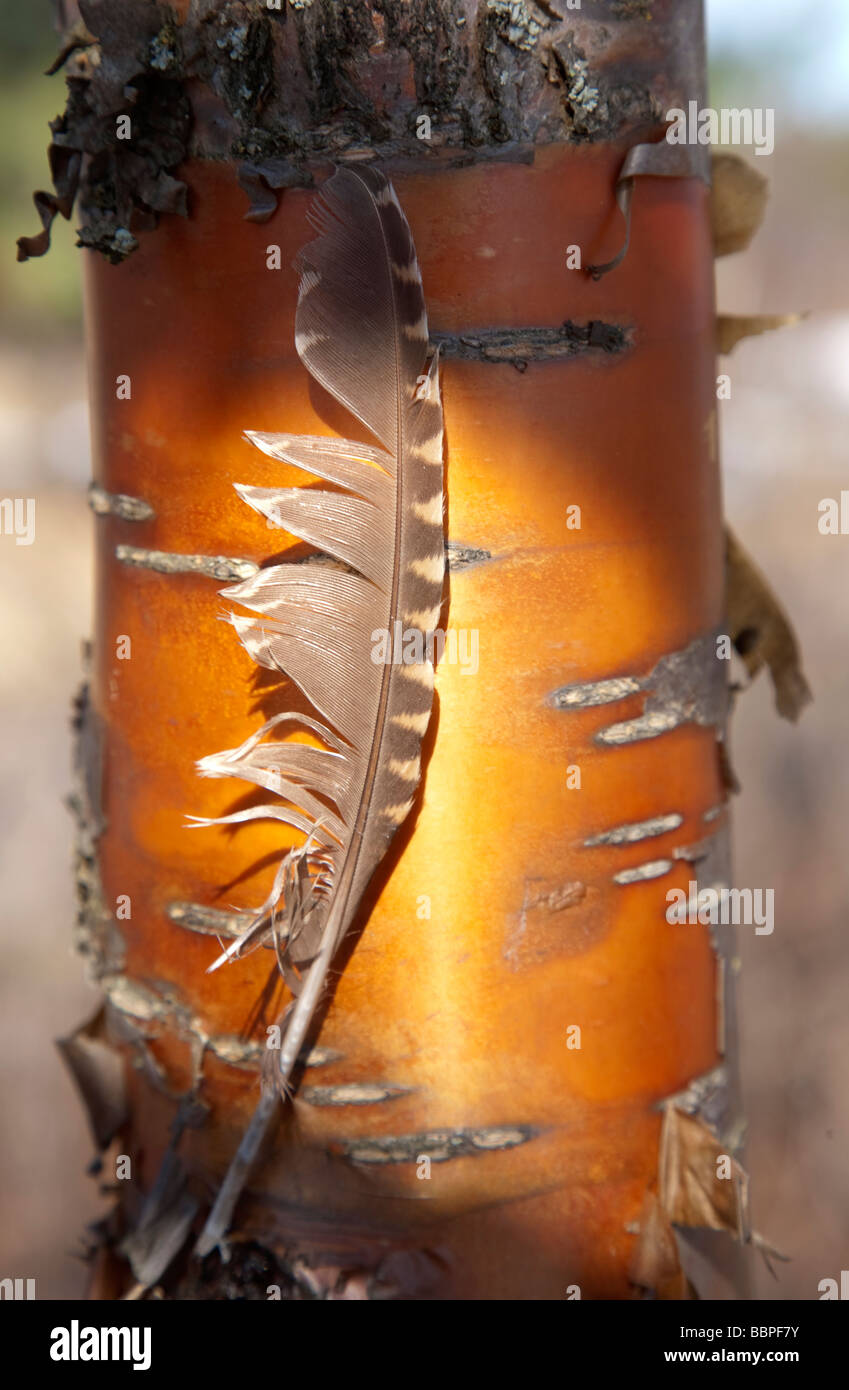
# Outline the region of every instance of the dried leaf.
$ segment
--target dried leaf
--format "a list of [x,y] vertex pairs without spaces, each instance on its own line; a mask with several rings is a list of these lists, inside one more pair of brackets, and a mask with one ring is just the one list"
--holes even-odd
[[712,186],[710,208],[714,255],[720,257],[746,249],[763,219],[769,190],[768,179],[736,153],[715,153],[712,159]]
[[769,669],[775,692],[777,710],[782,717],[795,721],[812,696],[802,671],[798,643],[787,616],[766,581],[728,527],[726,527],[726,609],[731,638],[752,680],[765,664]]

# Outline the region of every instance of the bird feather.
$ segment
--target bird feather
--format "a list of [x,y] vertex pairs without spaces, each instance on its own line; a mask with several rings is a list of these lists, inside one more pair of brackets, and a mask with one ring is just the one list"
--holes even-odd
[[[254,662],[287,675],[308,699],[316,714],[278,713],[239,747],[203,758],[197,766],[204,776],[242,778],[278,795],[279,800],[203,823],[232,824],[269,816],[301,832],[304,841],[284,854],[267,898],[247,928],[209,968],[214,969],[272,936],[284,977],[296,996],[286,1015],[271,1085],[284,1096],[341,942],[352,924],[365,889],[413,804],[420,768],[422,739],[431,715],[434,676],[428,632],[436,628],[444,584],[442,421],[436,354],[431,357],[422,283],[411,233],[391,183],[376,168],[345,169],[330,177],[311,207],[310,220],[317,234],[295,262],[301,278],[294,331],[297,353],[312,377],[358,420],[374,441],[248,432],[245,438],[265,453],[331,485],[332,489],[309,487],[263,488],[237,484],[239,496],[267,519],[343,565],[281,563],[221,591],[240,610],[228,616]],[[375,659],[375,638],[396,633],[398,626],[422,639],[404,647],[413,662]],[[282,725],[291,725],[296,737],[268,738]],[[312,736],[317,747],[296,740],[298,728]]]

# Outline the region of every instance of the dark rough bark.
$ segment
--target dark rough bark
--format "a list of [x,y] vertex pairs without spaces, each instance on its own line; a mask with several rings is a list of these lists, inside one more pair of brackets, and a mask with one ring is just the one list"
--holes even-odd
[[[67,110],[51,124],[50,166],[55,192],[34,195],[44,231],[19,240],[19,259],[45,253],[53,216],[70,217],[76,199],[80,217],[79,244],[97,249],[116,263],[134,251],[139,230],[151,227],[161,213],[186,215],[187,188],[177,172],[186,156],[235,160],[253,221],[271,216],[281,188],[311,184],[316,164],[373,157],[458,162],[487,158],[528,159],[534,144],[637,140],[659,130],[666,112],[700,87],[703,58],[700,4],[666,0],[647,6],[618,0],[586,0],[578,11],[526,0],[314,0],[272,11],[259,0],[162,4],[150,0],[80,0],[60,7],[68,36],[56,65],[64,64],[68,87]],[[123,115],[132,119],[132,140],[119,138],[116,124]],[[430,139],[418,138],[423,115],[431,121]]]

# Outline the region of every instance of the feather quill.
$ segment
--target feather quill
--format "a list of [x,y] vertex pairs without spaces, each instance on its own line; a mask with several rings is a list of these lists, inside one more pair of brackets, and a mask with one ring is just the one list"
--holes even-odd
[[[316,716],[281,711],[239,747],[200,760],[199,771],[206,776],[243,778],[278,794],[279,800],[208,823],[231,823],[267,816],[296,828],[305,839],[283,857],[269,895],[244,933],[209,967],[213,969],[273,935],[282,972],[295,997],[286,1014],[281,1047],[275,1058],[272,1092],[284,1095],[340,944],[351,925],[364,890],[412,806],[420,776],[422,740],[431,717],[434,673],[427,636],[438,628],[444,581],[443,436],[437,356],[428,357],[428,330],[422,284],[411,232],[392,185],[376,168],[337,170],[313,203],[309,217],[317,234],[297,259],[300,283],[295,329],[296,352],[312,376],[361,423],[375,442],[252,432],[245,436],[263,452],[326,482],[334,489],[236,487],[243,500],[276,524],[344,565],[282,563],[221,592],[250,615],[229,615],[242,642],[257,664],[284,672],[309,699]],[[266,736],[286,725],[308,730],[320,746]],[[379,639],[396,635],[400,623],[407,659],[394,664]]]

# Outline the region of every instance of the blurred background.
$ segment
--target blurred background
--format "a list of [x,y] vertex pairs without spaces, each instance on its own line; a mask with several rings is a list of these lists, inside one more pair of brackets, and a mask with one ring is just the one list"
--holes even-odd
[[[731,731],[732,757],[743,789],[734,807],[738,881],[775,889],[775,934],[740,933],[742,1070],[749,1125],[747,1153],[755,1226],[788,1260],[773,1277],[753,1258],[756,1298],[816,1299],[818,1282],[849,1267],[849,954],[846,923],[849,916],[849,661],[846,654],[849,538],[818,534],[818,502],[849,488],[849,279],[845,272],[849,209],[849,9],[844,0],[707,0],[712,106],[773,107],[776,114],[775,153],[752,161],[772,182],[766,222],[749,250],[717,264],[718,307],[733,313],[811,312],[800,326],[743,342],[721,366],[732,378],[732,397],[720,406],[727,517],[786,605],[801,640],[814,699],[796,728],[777,719],[765,675],[739,701]],[[91,520],[84,497],[90,469],[78,254],[72,224],[57,219],[47,257],[16,265],[15,238],[39,229],[30,194],[47,183],[47,122],[64,107],[64,79],[42,76],[57,51],[49,0],[0,0],[0,426],[0,496],[37,497],[37,544],[19,547],[0,537],[0,897],[6,918],[0,1008],[0,1276],[37,1277],[38,1298],[82,1295],[81,1232],[103,1209],[86,1168],[93,1152],[80,1107],[52,1044],[96,1007],[70,943],[74,909],[70,869],[72,826],[62,799],[71,791],[69,710],[80,676],[80,644],[91,632]]]

